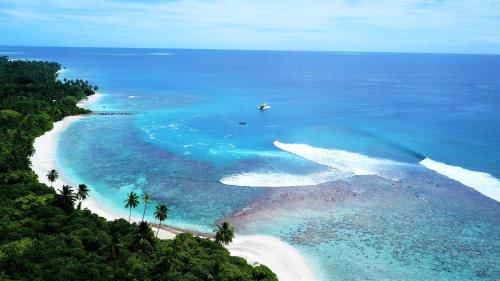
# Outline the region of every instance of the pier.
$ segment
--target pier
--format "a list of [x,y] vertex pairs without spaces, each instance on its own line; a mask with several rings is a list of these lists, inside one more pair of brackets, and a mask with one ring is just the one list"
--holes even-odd
[[147,112],[135,111],[93,111],[88,114],[93,115],[132,115],[143,114]]

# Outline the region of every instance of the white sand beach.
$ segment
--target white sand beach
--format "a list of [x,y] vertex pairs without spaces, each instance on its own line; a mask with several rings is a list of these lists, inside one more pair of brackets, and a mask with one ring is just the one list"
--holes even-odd
[[227,248],[232,255],[242,257],[246,259],[248,263],[256,265],[263,264],[269,267],[277,276],[279,280],[283,281],[316,280],[314,274],[298,251],[288,244],[275,237],[260,235],[238,235]]
[[[302,256],[291,246],[277,238],[269,236],[253,235],[237,235],[232,243],[227,247],[231,254],[245,258],[249,263],[254,265],[261,264],[268,266],[277,275],[279,280],[284,281],[307,280],[305,281],[315,280],[314,275]],[[35,152],[31,159],[31,167],[37,175],[40,182],[50,185],[46,176],[47,172],[52,169],[57,169],[56,164],[56,159],[57,147],[60,133],[73,123],[85,117],[86,116],[69,116],[58,122],[54,123],[54,128],[36,139],[34,143]],[[116,210],[99,203],[95,196],[92,196],[92,189],[89,198],[82,203],[82,207],[87,208],[93,212],[109,220],[123,218],[128,219],[128,213],[124,210]],[[170,228],[165,226],[161,228],[158,236],[162,239],[171,239],[181,232],[178,228]],[[79,103],[79,107],[88,108],[99,99],[103,96],[97,93],[88,99]],[[60,189],[63,185],[72,183],[61,174],[58,180],[52,184],[56,189]],[[132,221],[140,221],[139,217],[132,217]]]

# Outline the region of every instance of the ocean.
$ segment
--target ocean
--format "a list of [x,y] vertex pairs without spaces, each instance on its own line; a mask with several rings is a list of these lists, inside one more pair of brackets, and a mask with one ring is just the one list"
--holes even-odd
[[[165,202],[170,208],[168,224],[210,232],[217,224],[226,219],[236,225],[237,233],[274,235],[294,246],[309,262],[320,280],[400,279],[409,280],[443,279],[454,280],[500,280],[500,145],[500,55],[255,51],[154,49],[0,47],[0,54],[16,59],[33,59],[57,61],[65,67],[60,78],[81,78],[95,84],[104,95],[91,109],[102,111],[138,111],[136,116],[93,116],[76,121],[61,135],[57,158],[58,170],[75,181],[87,183],[96,197],[119,210],[128,192],[151,193],[155,202]],[[262,111],[257,108],[265,102],[272,108]]]

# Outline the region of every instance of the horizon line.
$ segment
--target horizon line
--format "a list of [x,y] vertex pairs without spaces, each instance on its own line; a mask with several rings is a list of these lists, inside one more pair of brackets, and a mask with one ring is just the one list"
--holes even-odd
[[475,53],[453,52],[429,52],[407,51],[351,51],[329,50],[323,50],[319,49],[309,50],[283,49],[238,49],[200,48],[172,47],[130,47],[108,46],[56,46],[34,45],[6,45],[0,44],[0,47],[17,47],[40,48],[69,48],[108,49],[154,49],[171,50],[216,51],[242,51],[265,52],[304,52],[327,53],[357,53],[380,54],[417,54],[440,55],[500,55],[500,53]]

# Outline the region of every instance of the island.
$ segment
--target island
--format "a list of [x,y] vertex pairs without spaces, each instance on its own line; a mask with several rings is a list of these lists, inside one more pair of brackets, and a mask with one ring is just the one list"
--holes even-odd
[[[91,85],[88,81],[56,79],[62,65],[53,62],[10,60],[6,57],[0,57],[0,280],[224,280],[277,280],[276,275],[264,265],[252,266],[243,258],[230,255],[224,244],[230,242],[233,232],[230,225],[223,223],[215,230],[215,239],[181,231],[172,239],[158,239],[150,224],[145,221],[131,223],[123,218],[110,221],[81,206],[81,202],[88,196],[88,188],[83,183],[76,188],[66,185],[59,189],[39,182],[37,175],[30,169],[30,158],[34,153],[33,144],[36,138],[53,128],[53,123],[72,115],[90,114],[89,110],[76,106],[80,102],[95,94],[97,87]],[[155,213],[161,224],[166,218],[169,209],[160,205]],[[140,203],[134,194],[130,194],[130,198],[124,198],[129,207],[136,206]],[[57,178],[57,170],[47,172],[47,177],[51,183]]]

